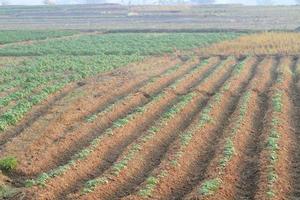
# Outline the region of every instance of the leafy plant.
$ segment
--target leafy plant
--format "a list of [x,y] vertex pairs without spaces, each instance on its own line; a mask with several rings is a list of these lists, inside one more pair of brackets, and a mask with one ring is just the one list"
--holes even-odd
[[282,101],[282,93],[278,91],[277,91],[275,95],[274,95],[272,99],[273,105],[274,110],[277,112],[281,112],[283,104]]
[[0,184],[0,199],[10,199],[14,197],[19,191],[19,190],[10,186],[2,184]]
[[226,166],[227,162],[231,159],[234,154],[235,151],[233,143],[231,139],[232,138],[228,139],[227,138],[223,154],[225,156],[221,159],[220,164],[223,168],[224,167]]
[[146,187],[138,192],[139,195],[145,197],[149,197],[151,194],[153,189],[155,188],[159,181],[158,178],[154,177],[150,176],[152,177],[148,177],[146,181]]
[[1,159],[0,160],[0,169],[7,172],[10,172],[16,169],[18,163],[16,158],[12,156],[8,156],[6,157],[5,157]]
[[207,195],[211,195],[217,190],[218,190],[221,184],[221,180],[218,178],[214,179],[213,179],[205,181],[200,188],[199,191],[200,194],[205,196]]

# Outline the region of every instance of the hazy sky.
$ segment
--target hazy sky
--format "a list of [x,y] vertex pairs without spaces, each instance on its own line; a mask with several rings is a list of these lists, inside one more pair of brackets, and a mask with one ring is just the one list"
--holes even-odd
[[[256,5],[256,2],[258,1],[254,0],[217,0],[217,3],[240,3],[248,5]],[[271,1],[275,3],[273,4],[281,4],[288,5],[295,4],[295,1],[293,0],[275,0]]]
[[[7,0],[12,4],[29,5],[40,4],[44,1],[42,0]],[[239,3],[249,5],[254,5],[256,4],[256,0],[216,0],[217,3]],[[295,4],[295,1],[293,0],[274,0],[272,1],[276,4],[284,4],[286,5]],[[76,3],[78,1],[74,0],[68,0],[68,2],[72,2]],[[56,0],[59,1],[63,1],[61,0]],[[0,0],[1,3],[2,0]],[[108,0],[107,0],[108,2],[110,1]]]

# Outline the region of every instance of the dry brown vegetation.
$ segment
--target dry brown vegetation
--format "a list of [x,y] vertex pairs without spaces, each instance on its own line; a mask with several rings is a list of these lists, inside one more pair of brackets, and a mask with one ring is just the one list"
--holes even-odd
[[208,55],[252,55],[295,55],[299,54],[300,50],[300,33],[288,32],[264,32],[262,33],[258,33],[247,35],[242,36],[234,40],[230,41],[229,40],[213,45],[201,50],[201,54]]

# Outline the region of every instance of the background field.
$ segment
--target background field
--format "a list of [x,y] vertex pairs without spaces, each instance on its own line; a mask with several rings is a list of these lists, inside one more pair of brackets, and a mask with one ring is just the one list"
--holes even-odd
[[146,29],[157,30],[161,29],[166,30],[177,30],[188,29],[192,30],[215,29],[267,30],[272,29],[276,29],[293,30],[299,27],[300,19],[300,6],[275,6],[271,7],[257,6],[227,5],[201,6],[194,5],[190,6],[183,5],[177,6],[132,6],[110,5],[88,5],[72,6],[56,6],[46,7],[36,6],[28,7],[20,6],[0,7],[0,29],[56,29],[113,30],[127,29],[134,30],[141,30]]

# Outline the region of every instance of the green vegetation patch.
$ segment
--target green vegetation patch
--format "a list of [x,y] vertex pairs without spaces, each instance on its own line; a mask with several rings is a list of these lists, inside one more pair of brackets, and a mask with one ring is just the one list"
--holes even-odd
[[19,190],[10,186],[5,185],[0,183],[0,199],[9,199],[14,197],[19,191]]
[[214,194],[215,191],[218,190],[221,185],[221,179],[217,178],[213,179],[211,179],[204,182],[200,188],[198,192],[202,195],[204,195],[205,196]]
[[35,31],[29,30],[4,30],[0,31],[0,44],[4,44],[16,42],[32,40],[39,40],[43,39],[59,37],[72,35],[76,33],[78,33],[78,31],[60,31],[62,30],[57,31],[47,30],[43,31],[39,31],[33,30]]
[[[143,60],[146,56],[159,55],[172,52],[176,49],[189,49],[208,45],[212,43],[231,38],[237,36],[233,33],[171,33],[165,34],[151,33],[147,34],[137,33],[117,33],[115,34],[87,35],[61,40],[53,40],[41,41],[30,44],[22,45],[10,45],[0,49],[0,55],[5,56],[25,56],[32,55],[31,59],[26,59],[12,67],[4,67],[0,68],[0,92],[7,92],[7,95],[0,99],[0,107],[5,108],[13,102],[15,106],[7,108],[2,114],[0,111],[0,131],[6,130],[8,126],[13,125],[22,118],[35,105],[43,101],[51,94],[60,90],[67,84],[72,82],[81,80],[99,73],[112,70],[129,64],[130,63]],[[96,116],[90,116],[87,121],[92,123]],[[181,66],[177,65],[166,73],[170,73]],[[47,32],[50,35],[55,33]],[[13,92],[9,91],[16,88]],[[36,32],[37,35],[41,33]]]
[[177,49],[184,50],[206,46],[216,42],[234,38],[238,36],[238,34],[232,33],[170,33],[166,34],[154,33],[114,33],[110,34],[86,35],[75,38],[62,40],[42,41],[34,44],[22,45],[23,46],[14,45],[0,49],[0,55],[5,56],[22,56],[45,55],[98,55],[102,54],[107,55],[130,55],[134,54],[143,55],[159,55],[163,53],[170,53]]
[[273,107],[276,112],[281,112],[283,104],[282,101],[282,94],[283,96],[282,92],[278,91],[277,91],[273,97],[272,99]]
[[1,159],[0,160],[0,170],[7,172],[10,172],[16,169],[18,162],[16,158],[12,156],[8,156],[6,157],[5,157]]

